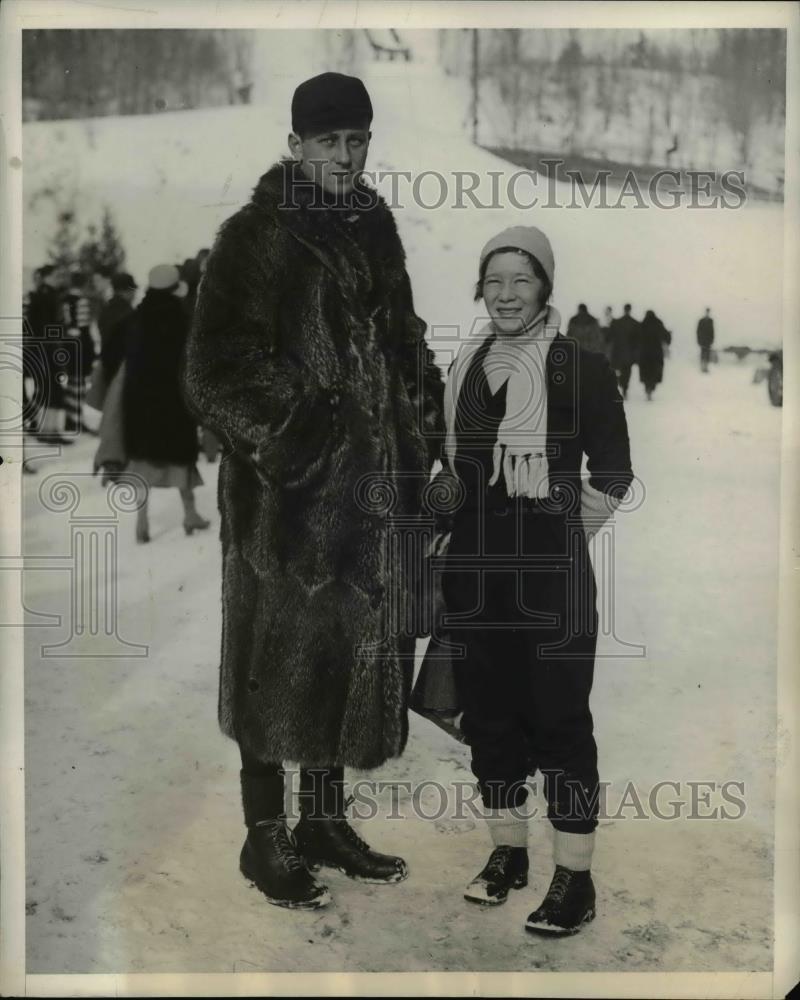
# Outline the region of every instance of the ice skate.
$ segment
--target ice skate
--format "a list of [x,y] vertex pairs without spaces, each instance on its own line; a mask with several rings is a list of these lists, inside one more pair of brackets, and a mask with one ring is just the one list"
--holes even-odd
[[493,850],[485,867],[468,885],[463,897],[471,902],[486,906],[495,906],[506,902],[510,889],[520,889],[527,886],[529,864],[527,848],[502,845]]
[[402,858],[381,854],[372,850],[350,825],[344,816],[311,818],[304,812],[294,831],[298,846],[312,871],[324,866],[333,868],[356,880],[374,884],[388,884],[403,881],[408,875],[407,865]]
[[557,937],[571,935],[577,933],[583,925],[595,918],[595,890],[589,871],[574,871],[558,865],[545,898],[537,909],[528,916],[525,926],[527,931],[540,935]]
[[319,909],[329,904],[331,899],[328,889],[313,877],[299,852],[293,836],[282,818],[261,823],[248,829],[248,835],[240,855],[240,872],[261,891],[271,904],[292,909]]

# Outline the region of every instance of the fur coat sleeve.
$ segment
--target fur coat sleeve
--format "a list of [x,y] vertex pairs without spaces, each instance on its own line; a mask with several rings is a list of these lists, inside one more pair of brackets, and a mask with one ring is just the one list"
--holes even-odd
[[415,312],[410,281],[406,272],[399,290],[400,301],[398,312],[402,317],[403,327],[399,341],[397,357],[409,397],[417,413],[418,423],[428,447],[428,468],[442,457],[445,432],[444,425],[444,383],[441,370],[435,360],[435,356],[425,340],[427,325]]
[[[231,218],[222,228],[210,254],[200,290],[185,360],[184,387],[188,403],[201,421],[254,466],[260,477],[279,482],[285,488],[298,488],[306,484],[322,466],[332,433],[329,408],[309,369],[292,362],[291,351],[278,351],[280,330],[279,301],[293,247],[286,245],[288,238],[276,232],[273,239],[252,239],[253,223],[245,211]],[[297,453],[297,441],[303,441],[302,464]]]

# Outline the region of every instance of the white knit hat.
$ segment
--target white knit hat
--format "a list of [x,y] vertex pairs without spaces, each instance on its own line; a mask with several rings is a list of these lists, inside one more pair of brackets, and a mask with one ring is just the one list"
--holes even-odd
[[152,268],[148,275],[148,287],[155,290],[163,290],[170,289],[178,285],[180,278],[180,274],[176,266],[169,264],[160,264]]
[[539,262],[552,285],[554,281],[554,257],[551,245],[547,237],[540,229],[534,227],[515,226],[506,229],[490,239],[481,251],[480,260],[481,266],[488,256],[496,251],[507,248],[522,250],[530,254]]

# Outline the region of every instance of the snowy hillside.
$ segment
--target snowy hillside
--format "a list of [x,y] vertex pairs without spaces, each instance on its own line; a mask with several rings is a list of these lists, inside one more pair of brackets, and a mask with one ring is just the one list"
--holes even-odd
[[[607,304],[619,312],[624,301],[631,301],[636,316],[653,307],[674,335],[676,352],[693,352],[695,323],[707,305],[715,312],[719,344],[775,345],[781,340],[782,206],[754,202],[739,210],[634,208],[632,198],[621,208],[513,208],[505,197],[501,209],[456,208],[454,171],[504,171],[501,193],[517,168],[473,146],[464,133],[463,104],[457,82],[445,79],[430,60],[424,64],[370,63],[365,74],[376,111],[368,169],[379,171],[440,171],[447,179],[449,195],[441,209],[416,206],[408,181],[397,185],[403,207],[395,213],[406,246],[418,312],[431,324],[468,330],[475,318],[471,295],[479,249],[486,238],[507,224],[537,224],[551,236],[556,252],[555,302],[566,318],[582,300],[599,316]],[[44,261],[58,211],[73,199],[80,220],[97,221],[103,204],[111,206],[128,252],[129,267],[141,284],[153,263],[182,260],[210,243],[219,224],[246,200],[259,175],[286,150],[289,97],[298,77],[278,62],[267,80],[257,81],[256,93],[270,103],[158,115],[25,124],[24,129],[24,262],[29,268]],[[424,202],[434,205],[439,195],[438,183],[430,179],[418,187]],[[556,200],[569,205],[572,195],[559,184]],[[528,201],[531,187],[520,183],[518,199]],[[388,196],[392,183],[386,179],[378,187]]]

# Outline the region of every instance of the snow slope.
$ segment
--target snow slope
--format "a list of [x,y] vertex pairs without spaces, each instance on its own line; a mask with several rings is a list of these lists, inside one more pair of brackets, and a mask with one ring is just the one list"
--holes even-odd
[[[506,193],[517,168],[473,146],[465,134],[463,101],[458,83],[441,76],[432,64],[372,63],[366,76],[376,111],[368,169],[376,171],[437,171],[446,178],[448,195],[442,208],[425,208],[414,202],[412,182],[397,179],[398,223],[406,246],[418,310],[429,323],[468,330],[476,317],[471,295],[479,250],[485,239],[508,224],[538,224],[554,243],[557,267],[555,301],[567,318],[582,300],[599,316],[607,304],[619,313],[624,302],[631,301],[636,316],[653,307],[673,332],[678,353],[693,353],[695,323],[707,305],[713,308],[720,344],[775,345],[781,340],[782,206],[754,202],[738,210],[680,207],[674,210],[635,207],[631,197],[620,208],[566,207],[575,201],[569,187],[559,184],[550,202],[560,207],[515,208]],[[44,260],[58,209],[73,199],[80,218],[98,219],[103,203],[112,207],[129,254],[128,266],[141,284],[155,262],[183,260],[211,242],[219,224],[246,200],[260,174],[286,150],[289,96],[296,79],[279,63],[271,87],[262,83],[259,91],[273,95],[269,104],[85,121],[28,123],[24,128],[24,262],[31,267]],[[455,171],[500,172],[501,209],[476,208],[463,196],[459,210]],[[440,184],[430,176],[418,182],[419,199],[428,207],[440,200]],[[515,188],[518,202],[525,205],[535,193],[543,207],[549,196],[543,181],[535,190],[524,180]],[[488,181],[477,189],[481,203],[491,203]],[[392,181],[385,177],[377,186],[392,198]]]
[[[378,847],[406,855],[413,875],[398,887],[364,887],[330,875],[336,905],[317,914],[289,914],[266,905],[236,871],[241,837],[237,748],[218,733],[215,716],[220,619],[217,516],[211,532],[188,539],[180,532],[178,496],[159,491],[153,498],[151,546],[133,544],[133,515],[121,517],[119,566],[120,636],[150,646],[144,659],[42,659],[38,648],[67,637],[68,593],[59,572],[30,570],[26,578],[26,607],[66,616],[61,628],[26,628],[28,972],[380,970],[765,970],[771,966],[772,791],[776,734],[775,650],[780,411],[770,407],[748,364],[721,364],[704,377],[694,365],[693,325],[703,305],[712,305],[730,342],[770,336],[779,320],[781,212],[760,205],[737,212],[541,210],[528,216],[553,235],[557,259],[556,302],[567,315],[579,299],[596,309],[626,300],[656,308],[676,334],[676,348],[654,402],[646,403],[637,382],[626,405],[635,467],[647,496],[638,510],[617,518],[614,585],[617,639],[646,647],[646,656],[625,658],[612,637],[601,642],[593,696],[602,770],[614,804],[631,781],[644,797],[657,781],[743,781],[747,810],[739,820],[607,818],[601,824],[595,867],[599,898],[598,920],[575,940],[547,944],[525,936],[521,924],[546,888],[551,870],[547,822],[532,824],[532,884],[497,912],[469,907],[461,889],[485,862],[489,838],[474,819],[422,819],[409,793],[398,795],[398,819],[363,821],[360,831]],[[26,125],[26,198],[56,169],[69,170],[87,207],[112,197],[138,280],[157,259],[180,259],[209,242],[215,227],[241,200],[283,143],[284,115],[256,106],[93,124],[67,123]],[[398,212],[417,303],[445,360],[454,324],[468,329],[474,312],[470,294],[478,251],[485,237],[520,214],[410,208]],[[429,119],[430,86],[386,65],[368,81],[378,110],[372,166],[502,170],[503,164]],[[453,783],[470,781],[468,752],[422,719],[413,718],[408,752],[374,776],[382,780]],[[49,472],[85,473],[95,442],[86,438],[59,457],[35,461],[40,475],[25,477],[25,554],[69,553],[68,519],[43,508],[37,488]],[[26,218],[26,260],[40,260],[45,242],[46,198]],[[216,467],[203,465],[198,507],[213,514]],[[421,800],[429,816],[437,807],[430,785]],[[83,480],[81,489],[100,501],[99,483]],[[600,600],[611,591],[600,579]]]

